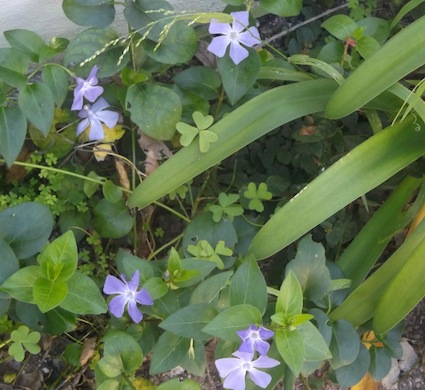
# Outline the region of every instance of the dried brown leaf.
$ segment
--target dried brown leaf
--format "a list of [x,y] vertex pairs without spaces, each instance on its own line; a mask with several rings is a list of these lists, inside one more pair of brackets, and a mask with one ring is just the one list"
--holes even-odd
[[83,367],[88,361],[92,357],[93,357],[95,350],[96,340],[93,338],[86,338],[85,337],[84,342],[83,350],[80,356],[80,362]]

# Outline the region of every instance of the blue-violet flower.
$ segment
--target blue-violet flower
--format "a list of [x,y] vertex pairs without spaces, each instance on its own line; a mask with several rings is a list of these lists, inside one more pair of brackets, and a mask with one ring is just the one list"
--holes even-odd
[[108,306],[109,310],[115,317],[120,318],[122,317],[126,306],[130,316],[135,323],[139,323],[143,319],[143,315],[138,309],[137,304],[146,305],[153,305],[153,301],[147,290],[144,288],[137,292],[139,285],[139,271],[136,270],[131,280],[127,281],[124,275],[121,275],[122,282],[116,276],[107,275],[103,290],[105,294],[118,294],[111,299]]
[[105,99],[101,97],[91,106],[89,105],[84,105],[83,109],[77,114],[81,118],[85,118],[77,125],[77,137],[90,125],[89,135],[88,138],[92,141],[96,140],[100,140],[104,138],[104,134],[103,127],[101,123],[102,121],[109,128],[113,128],[117,123],[120,115],[116,112],[108,110],[104,110],[110,105]]
[[245,378],[247,371],[250,378],[255,384],[261,388],[265,388],[268,386],[272,379],[270,375],[257,369],[258,368],[271,368],[280,364],[280,362],[264,355],[259,356],[257,360],[253,361],[254,353],[237,351],[233,353],[234,358],[224,358],[216,360],[215,364],[221,377],[225,379],[223,384],[224,388],[236,390],[245,390]]
[[229,13],[233,17],[233,21],[232,25],[225,23],[212,21],[209,26],[209,33],[214,34],[222,34],[213,38],[207,49],[218,57],[224,57],[227,48],[230,44],[230,57],[236,65],[248,57],[249,53],[248,50],[241,45],[242,44],[248,47],[252,47],[260,42],[260,36],[257,28],[253,26],[248,28],[247,27],[249,23],[249,11],[240,11]]
[[97,86],[98,80],[96,76],[98,69],[99,68],[95,65],[92,69],[87,79],[85,80],[77,76],[77,85],[74,91],[74,98],[71,110],[80,110],[83,106],[83,97],[84,97],[91,102],[93,102],[102,94],[104,90],[101,86]]
[[243,330],[237,331],[237,333],[242,340],[242,344],[238,350],[241,352],[248,352],[252,353],[255,351],[262,355],[266,355],[270,347],[270,344],[264,340],[271,338],[274,334],[274,332],[261,326],[259,327],[252,324],[247,329]]

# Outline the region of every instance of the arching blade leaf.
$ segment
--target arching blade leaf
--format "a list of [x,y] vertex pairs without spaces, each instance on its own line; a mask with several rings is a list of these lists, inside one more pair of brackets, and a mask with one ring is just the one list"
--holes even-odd
[[425,153],[425,131],[416,131],[412,118],[380,132],[361,144],[326,170],[296,195],[275,214],[260,230],[254,238],[248,251],[258,259],[264,259],[284,248],[320,223],[351,202],[377,186],[414,161]]
[[[388,260],[375,272],[352,293],[348,297],[348,298],[328,316],[332,322],[339,319],[345,319],[352,323],[356,327],[366,322],[374,315],[379,301],[389,285],[397,276],[401,271],[418,247],[423,245],[425,234],[425,220],[417,226],[417,227],[408,237],[406,240]],[[408,286],[413,286],[409,281]]]
[[425,44],[425,15],[411,24],[393,37],[377,52],[369,58],[354,71],[338,89],[331,98],[325,112],[328,118],[334,119],[343,117],[358,109],[374,98],[408,74],[425,63],[425,52],[423,48]]
[[374,318],[373,325],[375,332],[379,334],[384,333],[391,329],[405,317],[421,300],[425,295],[425,285],[424,281],[425,267],[424,250],[425,252],[425,238],[415,249],[404,266],[392,281],[384,293],[377,306]]
[[303,82],[284,86],[273,89],[254,98],[235,110],[208,129],[218,135],[218,140],[211,145],[207,153],[202,153],[197,144],[193,143],[180,151],[157,169],[135,189],[128,201],[128,206],[143,208],[229,156],[248,144],[270,131],[283,124],[308,114],[322,111],[336,86],[336,82],[321,79]]

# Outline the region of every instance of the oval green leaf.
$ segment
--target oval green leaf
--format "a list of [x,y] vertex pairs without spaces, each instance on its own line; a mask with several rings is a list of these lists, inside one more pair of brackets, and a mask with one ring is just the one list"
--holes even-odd
[[176,125],[179,121],[181,117],[182,109],[180,98],[175,92],[168,88],[156,84],[144,85],[133,85],[128,89],[126,99],[126,108],[131,112],[131,120],[140,127],[141,131],[151,137],[160,140],[167,140],[171,139],[176,131]]
[[8,166],[12,166],[14,162],[21,150],[24,143],[27,129],[27,121],[23,113],[19,108],[13,107],[0,107],[0,137],[2,141],[0,143],[0,155],[2,155]]
[[62,5],[63,11],[68,18],[75,23],[82,26],[105,27],[112,23],[115,17],[115,11],[114,4],[109,0],[63,0]]
[[18,102],[19,107],[26,117],[38,130],[42,132],[44,136],[47,136],[51,127],[54,115],[54,109],[55,107],[53,95],[50,89],[47,85],[38,83],[25,86],[19,93]]

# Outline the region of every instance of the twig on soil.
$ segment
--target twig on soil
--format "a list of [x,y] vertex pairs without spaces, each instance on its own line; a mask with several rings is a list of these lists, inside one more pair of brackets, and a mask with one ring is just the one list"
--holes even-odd
[[286,30],[282,31],[279,33],[265,40],[265,43],[269,43],[290,33],[301,27],[310,23],[325,16],[333,13],[348,6],[348,2],[344,4],[340,5],[331,9],[329,9],[320,14],[306,20],[293,26]]

